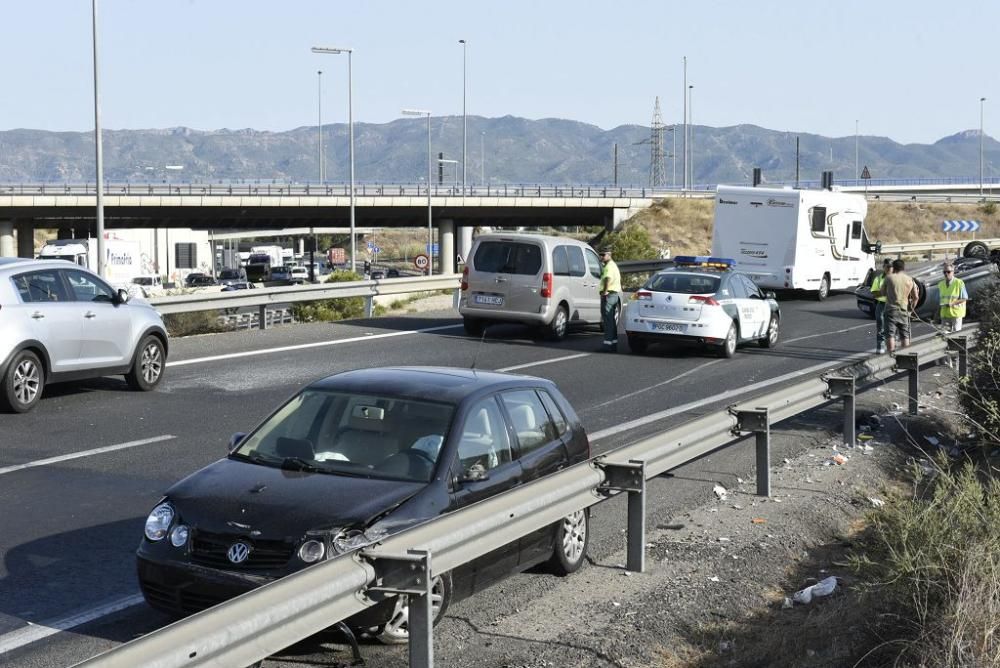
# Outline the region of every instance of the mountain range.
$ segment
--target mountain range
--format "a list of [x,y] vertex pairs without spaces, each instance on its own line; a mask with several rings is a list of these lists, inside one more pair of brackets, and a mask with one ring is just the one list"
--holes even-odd
[[[651,128],[628,124],[608,130],[573,120],[468,117],[466,181],[469,185],[527,183],[560,184],[615,184],[615,148],[617,144],[617,183],[644,187],[650,184]],[[318,182],[319,173],[319,132],[315,126],[276,132],[248,129],[203,131],[183,127],[145,130],[104,130],[103,141],[105,179],[111,182]],[[748,124],[719,128],[692,125],[691,157],[695,184],[749,183],[753,167],[761,167],[765,182],[794,182],[796,178],[796,142],[798,138],[798,177],[803,181],[819,181],[822,170],[833,170],[836,181],[855,179],[855,138],[771,130]],[[15,129],[0,132],[0,183],[71,183],[94,182],[94,133]],[[966,178],[976,182],[979,176],[980,139],[978,130],[967,130],[928,144],[899,144],[886,137],[860,136],[857,141],[859,166],[867,166],[873,179]],[[355,166],[357,183],[415,183],[427,179],[427,125],[425,119],[402,119],[382,124],[355,123]],[[340,184],[349,181],[347,124],[323,125],[326,181]],[[431,118],[432,153],[461,162],[462,153],[462,116]],[[682,179],[682,126],[663,131],[664,187]],[[1000,169],[1000,142],[984,137],[984,168],[987,179]],[[440,178],[435,164],[434,179],[449,184],[462,182],[461,164],[444,162]]]

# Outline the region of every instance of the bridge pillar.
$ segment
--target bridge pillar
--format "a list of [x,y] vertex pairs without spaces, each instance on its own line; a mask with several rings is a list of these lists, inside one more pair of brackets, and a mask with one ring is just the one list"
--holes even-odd
[[15,257],[14,225],[12,220],[0,220],[0,257]]
[[468,264],[468,259],[472,244],[474,227],[471,225],[464,225],[460,227],[458,253]]
[[455,225],[453,220],[449,219],[443,219],[438,222],[439,228],[439,274],[451,274],[455,272]]
[[17,253],[19,257],[26,258],[34,258],[34,242],[33,238],[34,228],[33,224],[29,222],[21,222],[16,225],[17,237]]

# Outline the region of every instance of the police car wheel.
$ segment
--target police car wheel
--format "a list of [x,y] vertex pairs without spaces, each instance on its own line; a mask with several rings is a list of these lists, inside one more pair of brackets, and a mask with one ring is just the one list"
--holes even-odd
[[767,348],[772,348],[777,345],[779,333],[779,319],[772,315],[767,331],[767,335],[758,341],[760,347]]
[[734,356],[737,345],[737,328],[734,322],[730,327],[726,336],[720,348],[720,353],[723,358],[731,358]]

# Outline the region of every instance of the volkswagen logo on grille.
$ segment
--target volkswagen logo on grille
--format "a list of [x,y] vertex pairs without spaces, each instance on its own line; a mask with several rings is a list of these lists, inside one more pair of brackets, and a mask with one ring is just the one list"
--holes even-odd
[[230,547],[227,553],[227,556],[230,561],[235,564],[239,564],[245,562],[249,556],[251,549],[249,545],[243,542],[237,542]]

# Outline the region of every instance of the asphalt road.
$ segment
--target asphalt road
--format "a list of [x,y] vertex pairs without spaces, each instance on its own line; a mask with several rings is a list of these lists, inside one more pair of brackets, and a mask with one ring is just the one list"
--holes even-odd
[[[133,559],[145,517],[169,484],[224,455],[230,434],[248,430],[299,387],[325,375],[355,368],[395,365],[447,365],[511,371],[545,377],[557,383],[575,407],[592,437],[596,454],[734,402],[733,394],[774,389],[774,382],[791,382],[874,347],[874,325],[857,311],[852,295],[820,301],[784,301],[781,341],[776,349],[741,348],[734,359],[725,360],[692,352],[654,352],[645,356],[599,354],[600,336],[594,332],[574,333],[558,345],[533,338],[528,330],[515,326],[493,327],[484,341],[465,337],[454,312],[341,323],[285,326],[268,329],[172,340],[167,373],[157,392],[132,393],[118,377],[51,387],[35,411],[26,415],[0,415],[0,666],[66,666],[169,622],[139,602]],[[752,448],[734,448],[684,468],[654,487],[650,522],[669,521],[672,512],[704,502],[712,488],[699,482],[699,471],[750,471]],[[517,604],[518,597],[537,596],[551,579],[528,573],[456,606],[452,614],[471,620]],[[615,502],[599,505],[593,515],[591,557],[597,561],[622,548],[621,509]],[[329,649],[309,645],[287,665],[330,665]],[[364,654],[378,666],[405,659],[404,650],[367,644]],[[918,324],[914,336],[927,330]]]

